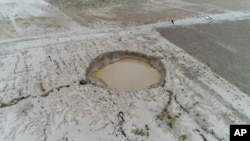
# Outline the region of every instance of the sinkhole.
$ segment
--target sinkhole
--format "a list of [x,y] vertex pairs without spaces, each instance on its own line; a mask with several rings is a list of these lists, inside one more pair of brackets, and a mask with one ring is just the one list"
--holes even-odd
[[115,52],[111,52],[102,54],[91,62],[90,66],[87,70],[86,77],[89,82],[98,86],[105,88],[115,89],[121,91],[137,91],[147,89],[164,85],[165,81],[165,70],[160,58],[156,57],[148,56],[144,54],[135,52],[121,51],[117,51]]

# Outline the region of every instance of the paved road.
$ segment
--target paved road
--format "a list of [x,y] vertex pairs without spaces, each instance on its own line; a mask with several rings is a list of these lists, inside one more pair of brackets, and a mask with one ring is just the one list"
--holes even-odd
[[157,29],[159,33],[171,42],[175,44],[202,62],[208,65],[213,71],[226,79],[238,87],[244,92],[250,95],[250,31],[250,20],[244,20],[232,22],[226,21],[222,23],[206,24],[199,24],[187,26],[175,26],[167,28],[159,28]]

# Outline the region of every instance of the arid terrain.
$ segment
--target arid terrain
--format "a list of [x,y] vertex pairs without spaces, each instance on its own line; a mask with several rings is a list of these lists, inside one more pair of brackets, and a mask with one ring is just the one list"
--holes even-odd
[[167,39],[183,49],[190,54],[206,64],[216,73],[223,77],[239,88],[244,92],[250,95],[250,62],[249,49],[250,21],[248,20],[242,20],[238,21],[234,21],[209,24],[208,25],[204,24],[199,25],[197,24],[190,26],[186,27],[180,26],[169,28],[158,28],[159,32]]
[[[248,41],[250,13],[250,2],[246,0],[237,1],[229,0],[118,0],[0,0],[0,59],[0,141],[154,141],[229,141],[229,124],[250,124],[250,97]],[[120,86],[124,88],[126,83],[126,90],[119,90]],[[114,66],[106,70],[105,66]],[[109,84],[118,85],[119,87],[113,87]],[[145,82],[147,87],[141,86]],[[207,15],[213,18],[208,20]]]

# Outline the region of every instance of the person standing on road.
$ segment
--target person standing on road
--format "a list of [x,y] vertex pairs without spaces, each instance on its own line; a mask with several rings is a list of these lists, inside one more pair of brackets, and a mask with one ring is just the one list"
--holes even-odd
[[174,24],[174,20],[172,18],[171,23]]

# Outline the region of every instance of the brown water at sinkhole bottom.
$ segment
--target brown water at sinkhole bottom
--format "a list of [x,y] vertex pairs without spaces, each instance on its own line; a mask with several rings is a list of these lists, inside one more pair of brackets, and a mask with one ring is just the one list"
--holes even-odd
[[159,71],[154,68],[147,63],[134,59],[123,59],[111,64],[110,64],[93,73],[92,75],[96,78],[103,80],[107,85],[109,88],[116,89],[121,91],[134,90],[141,90],[150,87],[151,85],[159,83],[161,79],[161,75]]

